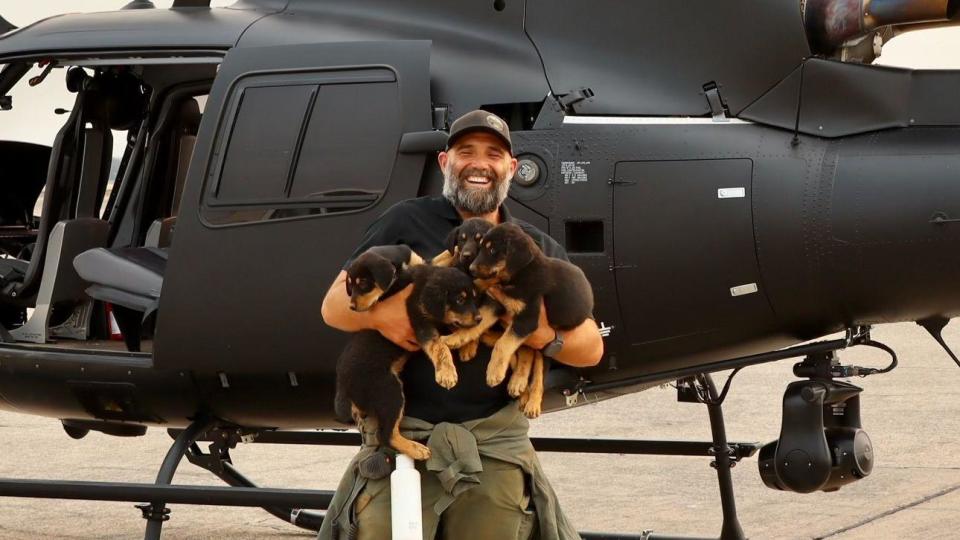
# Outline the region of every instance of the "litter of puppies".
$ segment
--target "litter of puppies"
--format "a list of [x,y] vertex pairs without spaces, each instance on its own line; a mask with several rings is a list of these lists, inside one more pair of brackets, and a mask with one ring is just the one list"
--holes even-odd
[[[346,286],[352,310],[363,311],[413,283],[412,291],[404,303],[418,344],[433,364],[437,383],[448,390],[458,382],[452,350],[456,350],[461,362],[473,359],[481,342],[493,349],[486,376],[488,386],[497,386],[505,379],[508,369],[513,369],[506,391],[518,399],[523,412],[532,419],[540,415],[544,390],[545,364],[542,352],[522,345],[538,326],[542,307],[550,326],[559,331],[573,329],[593,314],[592,288],[581,270],[569,262],[545,256],[535,242],[516,224],[506,223],[495,226],[479,218],[466,220],[447,237],[446,251],[426,262],[407,246],[375,246],[363,253],[348,266]],[[418,460],[430,458],[429,448],[403,437],[398,431],[405,401],[400,373],[410,353],[371,330],[356,332],[337,360],[337,416],[352,416],[356,422],[370,415],[377,421],[379,442]],[[492,328],[505,319],[503,331]]]

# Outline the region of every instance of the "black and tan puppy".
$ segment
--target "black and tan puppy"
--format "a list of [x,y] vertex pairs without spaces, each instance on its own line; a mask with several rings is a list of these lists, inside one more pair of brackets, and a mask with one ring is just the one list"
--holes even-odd
[[[482,319],[478,306],[478,292],[470,276],[457,268],[436,267],[431,265],[420,265],[407,268],[404,273],[413,284],[412,292],[406,302],[407,312],[418,343],[434,365],[436,382],[446,389],[454,387],[458,379],[450,347],[445,340],[463,341],[455,336],[476,326]],[[443,337],[449,330],[454,330],[453,334]]]
[[513,317],[503,335],[495,344],[487,372],[487,383],[493,387],[503,381],[512,358],[525,339],[538,328],[542,300],[548,322],[554,329],[569,330],[578,326],[593,313],[593,291],[582,270],[569,262],[545,256],[533,240],[516,224],[504,223],[492,228],[482,239],[480,252],[470,267],[470,271],[476,278],[493,279],[499,282],[490,291]]
[[481,238],[495,226],[483,218],[470,218],[454,229],[448,235],[445,242],[447,251],[451,256],[449,266],[459,266],[463,271],[468,271],[469,266],[479,253]]
[[[376,420],[379,442],[390,446],[414,459],[427,459],[430,454],[426,447],[403,437],[399,431],[399,422],[402,417],[405,400],[399,374],[410,354],[375,331],[368,330],[356,333],[338,359],[335,404],[337,415],[344,418],[348,413],[358,422],[364,417],[371,416]],[[480,318],[477,306],[478,294],[469,275],[456,268],[438,268],[427,265],[416,265],[403,268],[393,284],[387,290],[413,282],[413,287],[405,306],[417,339],[423,349],[434,365],[438,384],[449,389],[457,383],[457,375],[450,350],[441,340],[441,334],[452,329],[467,329],[477,324]]]
[[[469,272],[469,266],[480,252],[480,242],[485,234],[493,228],[493,224],[482,218],[470,218],[452,230],[445,240],[447,250],[433,259],[432,264],[459,268],[465,272]],[[470,330],[458,332],[443,338],[444,343],[453,349],[458,349],[460,361],[469,361],[475,357],[480,339],[484,332],[495,324],[503,312],[502,306],[489,296],[484,295],[479,306],[481,321]],[[474,279],[479,292],[484,292],[489,285],[485,280]]]
[[405,269],[411,266],[420,265],[424,262],[411,248],[405,245],[373,246],[357,257],[347,268],[346,290],[350,300],[350,308],[355,311],[367,311],[389,291],[401,289],[399,281],[403,278]]
[[408,358],[409,353],[385,338],[376,331],[366,330],[354,334],[337,360],[337,388],[335,402],[337,415],[341,418],[352,416],[358,424],[362,418],[371,416],[376,420],[379,445],[388,445],[415,460],[424,460],[430,458],[430,451],[426,446],[403,437],[399,430],[399,422],[403,415],[405,399],[399,374]]

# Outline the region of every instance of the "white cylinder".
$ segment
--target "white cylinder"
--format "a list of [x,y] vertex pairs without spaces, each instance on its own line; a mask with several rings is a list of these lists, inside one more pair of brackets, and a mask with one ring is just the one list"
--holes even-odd
[[421,504],[421,495],[420,476],[414,465],[413,459],[403,454],[396,454],[396,469],[391,475],[391,506],[392,540],[423,540]]

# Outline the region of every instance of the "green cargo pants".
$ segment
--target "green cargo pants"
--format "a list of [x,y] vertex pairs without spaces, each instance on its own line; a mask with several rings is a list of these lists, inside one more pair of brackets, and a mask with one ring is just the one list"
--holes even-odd
[[[438,516],[432,509],[444,492],[437,475],[427,472],[422,461],[417,463],[421,478],[421,490],[424,539],[463,540],[527,540],[533,537],[536,521],[523,471],[516,465],[481,456],[483,471],[477,474],[480,484],[461,494]],[[358,496],[355,505],[355,513],[358,526],[358,540],[388,540],[391,535],[390,478],[369,481]]]
[[[546,478],[528,436],[528,422],[516,403],[512,403],[491,416],[458,424],[446,423],[433,424],[406,416],[400,423],[401,432],[409,438],[426,442],[432,453],[429,461],[416,463],[421,477],[422,507],[424,539],[491,540],[580,540],[580,536],[561,511],[555,493]],[[365,424],[362,428],[364,445],[345,471],[318,535],[318,540],[389,540],[391,535],[390,483],[382,456],[378,452],[375,431]]]

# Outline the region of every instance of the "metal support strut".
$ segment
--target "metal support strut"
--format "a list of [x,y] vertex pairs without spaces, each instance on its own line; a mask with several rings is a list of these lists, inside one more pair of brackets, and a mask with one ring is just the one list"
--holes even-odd
[[[718,392],[711,376],[702,372],[691,379],[687,379],[688,387],[678,387],[678,398],[682,401],[697,402],[707,405],[712,434],[713,444],[710,454],[715,458],[710,464],[717,472],[723,519],[719,540],[746,540],[737,515],[731,470],[742,457],[735,447],[727,442],[725,426],[722,411],[722,403],[727,394]],[[716,540],[714,539],[697,539],[686,536],[681,537],[645,532],[644,540]]]
[[[205,418],[197,418],[188,427],[177,436],[167,453],[162,463],[154,485],[170,485],[177,468],[188,449],[212,425],[212,421]],[[145,540],[159,540],[163,523],[169,519],[170,511],[164,502],[152,502],[136,506],[142,511],[144,518],[148,520],[144,536]]]
[[723,518],[720,540],[739,540],[746,539],[738,519],[733,488],[731,469],[736,465],[736,460],[730,459],[733,453],[727,442],[724,420],[722,410],[722,402],[719,398],[715,384],[709,374],[702,374],[696,377],[698,381],[707,391],[710,401],[707,405],[711,427],[712,437],[714,442],[715,460],[711,464],[717,471]]

